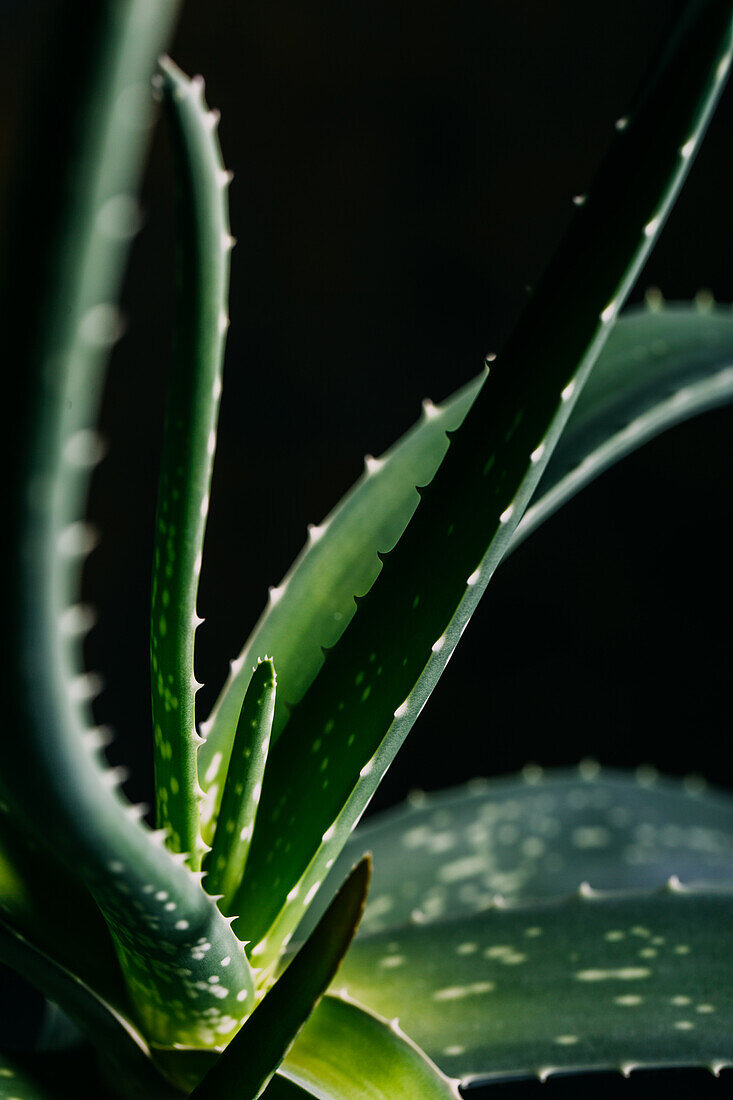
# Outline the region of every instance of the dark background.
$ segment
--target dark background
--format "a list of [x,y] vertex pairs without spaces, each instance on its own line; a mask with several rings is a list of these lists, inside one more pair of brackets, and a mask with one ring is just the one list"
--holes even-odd
[[[423,396],[440,400],[479,370],[486,352],[499,349],[572,213],[571,195],[585,190],[639,79],[681,3],[619,0],[613,6],[541,0],[351,0],[188,0],[172,54],[185,70],[206,75],[208,102],[222,110],[221,141],[232,170],[231,220],[236,237],[223,408],[199,610],[208,620],[199,633],[202,714],[267,598],[301,547],[307,522],[318,522],[359,475],[364,452],[378,454],[416,419]],[[540,530],[501,567],[452,662],[372,805],[387,807],[416,786],[429,789],[515,770],[531,759],[545,765],[570,764],[589,754],[612,766],[651,763],[671,774],[698,772],[719,785],[733,786],[729,736],[729,439],[733,416],[727,408],[674,430],[607,473]],[[170,152],[158,127],[145,186],[146,225],[134,249],[125,295],[128,334],[114,354],[102,419],[111,450],[95,479],[90,512],[105,536],[86,569],[85,594],[101,612],[87,655],[108,682],[97,715],[118,731],[112,758],[133,765],[130,794],[150,801],[152,768],[147,675],[147,608],[156,471],[171,327],[173,230]],[[687,299],[706,286],[723,302],[733,299],[733,88],[726,93],[682,195],[633,296],[656,284],[670,300]],[[1,156],[11,165],[27,114],[28,93],[42,78],[41,51],[57,2],[0,3]],[[702,1094],[708,1078],[695,1074],[608,1084],[628,1100],[662,1083],[668,1095]],[[601,1079],[542,1087],[542,1097],[601,1095]],[[534,1096],[533,1085],[492,1089],[498,1097]]]

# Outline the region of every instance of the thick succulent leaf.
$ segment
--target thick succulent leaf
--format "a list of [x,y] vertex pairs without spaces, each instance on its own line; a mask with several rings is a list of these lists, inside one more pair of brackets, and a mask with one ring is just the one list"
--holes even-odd
[[[323,663],[323,649],[334,644],[355,613],[354,596],[365,594],[380,571],[378,553],[390,550],[404,531],[420,499],[414,486],[429,484],[447,450],[447,433],[458,428],[484,382],[484,374],[437,406],[426,400],[422,419],[381,457],[369,460],[363,477],[320,525],[311,528],[306,546],[283,581],[274,589],[265,611],[237,661],[205,728],[208,734],[199,754],[211,779],[202,778],[211,805],[202,811],[202,823],[209,831],[230,748],[239,705],[257,655],[268,651],[277,654],[281,689],[273,729],[275,738],[287,722],[288,709],[302,697]],[[574,494],[608,466],[650,438],[678,422],[733,398],[733,312],[730,307],[678,304],[663,308],[632,309],[616,323],[570,416],[529,507],[512,537],[509,551]]]
[[[108,0],[97,6],[89,25],[99,32],[87,45],[75,86],[78,96],[63,97],[72,136],[54,178],[61,206],[54,232],[54,263],[34,294],[44,306],[33,330],[37,337],[16,372],[26,387],[18,397],[17,418],[23,432],[21,449],[12,465],[18,480],[12,503],[12,528],[18,531],[8,572],[9,616],[2,667],[8,730],[21,732],[4,739],[2,777],[5,803],[88,886],[110,928],[139,1020],[149,1037],[163,1043],[209,1044],[236,1032],[254,994],[251,973],[238,940],[198,881],[163,846],[163,836],[150,834],[115,788],[121,779],[97,757],[105,737],[94,726],[90,703],[98,688],[98,678],[84,671],[81,640],[91,618],[78,603],[80,572],[95,538],[83,520],[89,476],[101,453],[95,426],[107,355],[121,328],[114,302],[130,235],[130,218],[151,111],[149,83],[157,55],[169,36],[177,7],[174,0]],[[222,959],[228,960],[227,983],[209,984],[209,977],[220,978]],[[9,312],[25,308],[9,296]]]
[[272,661],[266,660],[257,664],[245,693],[227,773],[212,847],[206,858],[206,890],[213,895],[221,895],[222,912],[231,912],[232,898],[242,879],[254,826],[270,739],[276,695],[276,676]]
[[446,1071],[465,1079],[491,1079],[587,1069],[707,1065],[715,1071],[733,1061],[733,988],[729,965],[733,911],[733,891],[687,891],[675,884],[651,894],[608,895],[581,893],[570,899],[514,908],[495,908],[475,915],[379,933],[355,942],[338,979],[350,996],[385,1016],[397,1015],[407,1033]]
[[[321,892],[326,896],[361,853],[370,852],[374,865],[373,883],[359,935],[410,923],[468,915],[488,907],[498,894],[511,903],[567,896],[581,881],[603,890],[659,887],[674,875],[693,885],[733,883],[733,799],[704,791],[695,778],[684,782],[656,778],[654,773],[642,768],[633,776],[600,770],[589,761],[573,772],[545,773],[529,767],[521,778],[474,781],[468,787],[414,797],[409,804],[376,816],[357,829],[336,862]],[[322,903],[319,898],[297,935],[306,935]]]
[[175,343],[169,388],[157,509],[152,588],[151,633],[151,678],[154,733],[157,822],[167,830],[167,842],[174,852],[188,852],[193,869],[199,869],[203,850],[199,832],[197,761],[199,737],[195,729],[194,635],[198,622],[196,603],[216,437],[227,314],[230,251],[234,241],[229,232],[227,190],[230,177],[224,168],[216,131],[217,115],[204,104],[202,78],[190,80],[168,59],[161,62],[163,94],[169,110],[176,153],[179,249]]
[[507,546],[606,336],[683,179],[731,60],[731,6],[712,3],[688,9],[638,102],[613,143],[598,178],[486,385],[452,439],[448,452],[398,546],[385,558],[382,571],[291,717],[286,731],[271,751],[242,890],[236,899],[242,927],[255,942],[251,957],[262,966],[274,957],[303,914],[303,901],[316,890],[434,686]]
[[227,1100],[234,1096],[244,1100],[255,1100],[277,1069],[298,1033],[329,985],[351,942],[363,910],[369,883],[370,861],[366,857],[354,868],[312,934],[265,996],[192,1095],[197,1100]]
[[109,1071],[118,1081],[128,1083],[131,1089],[154,1100],[172,1100],[176,1094],[160,1076],[151,1062],[145,1041],[131,1019],[126,1004],[114,1004],[104,1000],[95,989],[26,940],[0,920],[0,961],[15,970],[47,997],[62,1008],[69,1018],[102,1053]]
[[[404,1033],[395,1019],[390,1023],[342,997],[326,996],[306,1024],[281,1067],[280,1074],[319,1100],[359,1100],[367,1096],[372,1100],[393,1100],[398,1097],[426,1100],[458,1100],[456,1082],[446,1077]],[[265,1094],[268,1100],[286,1100],[292,1094],[286,1089],[281,1093],[277,1077]]]

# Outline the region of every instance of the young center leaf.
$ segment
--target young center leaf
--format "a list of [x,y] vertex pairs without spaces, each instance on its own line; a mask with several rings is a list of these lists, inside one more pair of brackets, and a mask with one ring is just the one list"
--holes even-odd
[[255,667],[244,697],[226,777],[211,850],[205,860],[206,888],[211,895],[221,895],[221,910],[230,913],[233,897],[242,880],[256,815],[270,739],[275,703],[276,679],[274,666],[270,660],[263,660]]

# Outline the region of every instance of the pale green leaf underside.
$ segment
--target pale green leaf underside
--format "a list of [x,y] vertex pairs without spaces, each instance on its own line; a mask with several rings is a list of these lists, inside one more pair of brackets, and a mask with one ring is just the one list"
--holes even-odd
[[662,891],[651,894],[579,897],[510,909],[492,909],[473,916],[389,930],[355,942],[339,976],[338,986],[382,1015],[399,1017],[402,1028],[447,1072],[465,1079],[489,1079],[573,1070],[646,1066],[707,1066],[717,1069],[733,1060],[733,983],[729,978],[733,891]]
[[[307,545],[281,584],[247,643],[214,710],[201,755],[204,786],[220,783],[241,701],[255,659],[274,652],[281,686],[274,728],[277,736],[287,719],[287,706],[301,698],[323,661],[321,646],[333,645],[355,612],[353,597],[368,590],[380,570],[377,552],[390,550],[404,530],[419,500],[414,486],[429,483],[448,448],[446,432],[459,426],[482,384],[483,375],[437,406],[428,403],[423,417],[404,437],[376,461],[322,524],[311,530]],[[514,536],[512,547],[611,463],[676,422],[732,398],[733,383],[733,311],[721,306],[705,313],[693,305],[674,305],[659,311],[633,309],[615,325],[584,388],[529,507]]]
[[658,779],[642,770],[635,776],[599,771],[590,763],[579,771],[544,774],[528,769],[524,777],[472,782],[469,787],[416,797],[412,803],[378,815],[356,830],[335,864],[330,878],[298,936],[305,935],[336,882],[362,853],[370,851],[374,864],[372,887],[359,935],[398,927],[413,920],[425,921],[469,915],[486,907],[499,894],[511,903],[567,896],[583,882],[602,890],[657,887],[675,875],[688,884],[733,883],[733,800],[701,791],[696,783]]
[[[395,1100],[400,1097],[421,1100],[458,1100],[455,1085],[440,1073],[397,1027],[342,999],[330,996],[323,999],[304,1027],[281,1067],[280,1073],[319,1100]],[[268,1100],[280,1100],[279,1086],[276,1079],[265,1094]],[[282,1098],[292,1095],[286,1088]]]

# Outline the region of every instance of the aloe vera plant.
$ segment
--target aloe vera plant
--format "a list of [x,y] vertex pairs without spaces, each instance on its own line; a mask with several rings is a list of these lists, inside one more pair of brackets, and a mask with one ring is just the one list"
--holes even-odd
[[[500,560],[601,470],[654,434],[733,395],[733,313],[692,304],[620,312],[688,171],[724,85],[733,52],[733,5],[727,0],[689,2],[616,133],[596,179],[510,338],[481,375],[439,407],[426,402],[422,419],[381,458],[368,459],[363,477],[320,525],[267,603],[207,719],[197,721],[194,667],[198,589],[222,384],[231,248],[227,195],[230,180],[202,85],[164,56],[178,7],[174,0],[101,0],[79,45],[79,67],[46,154],[60,184],[43,212],[46,252],[36,271],[23,265],[25,223],[13,234],[4,297],[6,332],[25,333],[8,524],[12,539],[3,681],[9,713],[0,780],[0,958],[60,1010],[52,1040],[42,1050],[0,1053],[0,1096],[26,1099],[71,1095],[238,1098],[457,1097],[459,1084],[600,1068],[707,1066],[715,1073],[732,1062],[733,987],[726,977],[733,903],[728,865],[733,834],[733,802],[681,783],[601,773],[593,763],[545,779],[536,772],[423,798],[355,828],[378,784],[431,693]],[[135,196],[155,94],[164,106],[175,152],[179,249],[177,314],[159,483],[152,576],[150,649],[156,821],[125,799],[90,709],[98,684],[83,665],[82,642],[94,615],[79,599],[80,573],[97,537],[84,518],[89,477],[103,452],[96,425],[106,360],[121,331],[116,303],[126,252],[138,219]]]

